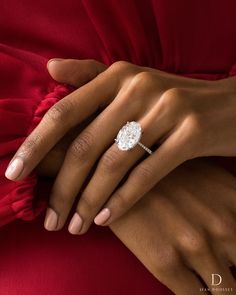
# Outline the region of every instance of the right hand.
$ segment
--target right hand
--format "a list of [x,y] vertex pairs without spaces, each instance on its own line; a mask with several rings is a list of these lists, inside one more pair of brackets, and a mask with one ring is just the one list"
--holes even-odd
[[[53,79],[60,83],[68,84],[77,88],[81,87],[94,78],[101,72],[107,68],[107,66],[101,63],[94,60],[75,60],[71,59],[65,60],[61,63],[50,63],[55,59],[49,60],[48,65],[50,64],[50,68],[48,67],[49,73]],[[45,177],[55,178],[57,175],[62,165],[65,158],[66,153],[69,147],[73,141],[90,122],[95,118],[97,114],[94,114],[70,130],[45,156],[36,167],[36,171],[40,176]]]
[[[200,160],[193,160],[177,168],[163,180],[125,215],[110,225],[111,229],[150,271],[154,276],[176,294],[185,295],[210,294],[199,290],[205,285],[211,290],[211,294],[225,295],[227,291],[213,291],[213,287],[234,289],[226,294],[236,294],[236,284],[229,267],[236,264],[236,179],[229,173],[222,168]],[[219,274],[222,278],[222,283],[218,286],[212,286],[212,274]]]

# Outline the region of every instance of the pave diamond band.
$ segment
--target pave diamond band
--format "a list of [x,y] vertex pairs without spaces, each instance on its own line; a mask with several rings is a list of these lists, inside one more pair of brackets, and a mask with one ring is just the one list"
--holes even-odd
[[145,151],[151,155],[153,152],[147,147],[140,142],[138,142],[138,145],[144,149]]
[[138,145],[144,149],[144,150],[150,154],[152,154],[152,151],[140,142],[140,141],[142,134],[142,130],[141,125],[137,122],[133,121],[131,122],[127,122],[119,131],[116,139],[115,140],[116,143],[119,149],[125,151],[129,150],[133,148],[137,145]]

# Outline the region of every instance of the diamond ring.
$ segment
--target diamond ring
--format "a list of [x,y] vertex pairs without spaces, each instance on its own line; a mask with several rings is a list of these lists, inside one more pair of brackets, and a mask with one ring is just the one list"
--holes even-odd
[[128,122],[120,129],[116,138],[115,141],[119,149],[125,151],[129,150],[133,148],[137,145],[138,145],[144,149],[144,150],[150,154],[152,154],[152,151],[140,142],[141,137],[142,133],[142,129],[140,124],[138,122],[132,121],[133,122]]

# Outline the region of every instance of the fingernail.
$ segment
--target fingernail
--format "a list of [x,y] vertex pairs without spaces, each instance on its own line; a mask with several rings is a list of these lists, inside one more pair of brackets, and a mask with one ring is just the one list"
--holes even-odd
[[24,164],[22,159],[20,158],[15,158],[9,165],[5,173],[6,178],[10,179],[8,180],[13,180],[17,178],[21,173],[23,170],[23,168]]
[[111,216],[111,212],[110,209],[106,208],[104,208],[95,218],[94,220],[95,224],[99,225],[103,225],[110,217]]
[[48,208],[46,214],[44,225],[45,229],[48,229],[46,230],[51,231],[56,230],[58,222],[58,217],[57,213],[53,210],[54,209]]
[[83,220],[82,219],[78,213],[75,213],[71,220],[70,224],[69,225],[68,229],[70,233],[75,235],[79,233],[82,227]]
[[50,65],[53,63],[59,62],[63,60],[62,58],[54,58],[49,60],[48,59],[47,66],[48,68],[49,66]]

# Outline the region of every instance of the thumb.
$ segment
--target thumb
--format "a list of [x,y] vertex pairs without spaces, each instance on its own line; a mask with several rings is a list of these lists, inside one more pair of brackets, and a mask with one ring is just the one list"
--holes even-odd
[[59,59],[50,59],[47,64],[48,71],[52,78],[58,82],[68,84],[72,86],[79,87],[85,84],[95,78],[99,74],[105,70],[106,70],[107,66],[97,61],[93,60],[87,60],[65,59]]

